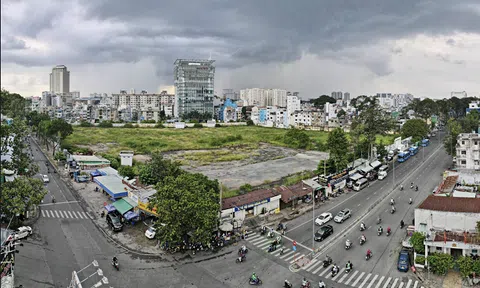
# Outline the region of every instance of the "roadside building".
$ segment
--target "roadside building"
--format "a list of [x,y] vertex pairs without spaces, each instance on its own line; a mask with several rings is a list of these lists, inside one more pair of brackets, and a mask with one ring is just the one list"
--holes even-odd
[[93,155],[71,155],[71,159],[69,159],[71,163],[74,163],[74,167],[78,165],[81,170],[95,170],[99,168],[109,167],[110,165],[110,161],[106,159]]
[[462,169],[480,170],[480,134],[474,133],[462,133],[457,136],[456,155],[456,167]]
[[159,216],[155,207],[151,209],[148,208],[150,198],[158,192],[154,189],[150,189],[138,188],[136,189],[130,189],[128,193],[128,197],[132,200],[135,205],[133,210],[139,215],[141,219],[151,216],[157,217]]
[[224,199],[222,201],[221,222],[232,222],[234,228],[239,227],[242,225],[246,218],[268,213],[278,213],[280,210],[280,201],[281,195],[276,191],[272,189],[261,189],[246,194]]
[[121,177],[113,175],[108,175],[104,176],[100,176],[94,177],[93,181],[100,187],[101,191],[110,195],[112,199],[117,199],[128,196],[128,185],[126,185]]
[[480,198],[441,197],[430,195],[415,209],[415,230],[422,233],[426,236],[425,245],[425,258],[432,253],[444,253],[452,255],[455,258],[460,256],[479,255],[480,247],[480,242],[476,228],[476,224],[480,218]]
[[273,188],[281,195],[281,199],[280,208],[283,209],[289,207],[295,207],[301,201],[306,201],[307,199],[311,199],[313,190],[310,186],[307,185],[302,182],[291,186],[281,186]]

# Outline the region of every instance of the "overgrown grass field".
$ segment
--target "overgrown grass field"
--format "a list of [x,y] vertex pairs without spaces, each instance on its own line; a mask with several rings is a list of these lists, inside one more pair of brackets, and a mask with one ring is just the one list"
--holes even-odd
[[[122,150],[134,150],[136,154],[148,154],[154,151],[174,151],[183,150],[216,149],[240,145],[257,146],[262,142],[278,146],[288,147],[283,141],[285,133],[289,130],[284,129],[260,127],[256,126],[231,126],[229,127],[173,129],[175,128],[109,128],[87,127],[74,127],[74,133],[66,138],[63,144],[66,148],[75,150],[75,145],[83,145],[87,146],[99,144],[104,144],[108,146],[109,150],[107,153],[115,155]],[[326,143],[328,136],[328,132],[318,131],[305,131],[313,142],[319,141]],[[384,143],[392,143],[394,136],[379,136],[377,141],[383,138]],[[226,155],[217,155],[218,158]]]

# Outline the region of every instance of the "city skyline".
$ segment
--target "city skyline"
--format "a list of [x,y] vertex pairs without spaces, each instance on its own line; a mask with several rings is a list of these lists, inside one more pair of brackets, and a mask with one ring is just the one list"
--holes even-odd
[[78,2],[67,1],[54,4],[31,1],[2,1],[2,71],[2,87],[25,96],[35,96],[49,90],[49,73],[54,65],[63,64],[71,71],[70,90],[86,95],[93,93],[113,93],[121,89],[139,88],[154,93],[166,90],[173,92],[173,64],[176,58],[212,59],[216,62],[215,93],[221,97],[223,88],[238,90],[251,87],[273,87],[299,92],[304,100],[337,91],[349,91],[352,98],[362,94],[372,95],[384,91],[390,93],[411,93],[417,97],[448,98],[455,91],[467,91],[468,96],[480,96],[480,83],[474,76],[480,61],[480,55],[474,52],[480,48],[480,28],[475,24],[480,12],[480,5],[474,1],[464,0],[453,3],[446,1],[416,1],[410,4],[370,0],[360,6],[315,1],[302,3],[280,2],[274,6],[252,2],[226,2],[221,5],[215,2],[187,5],[181,1],[161,3],[146,1],[134,6],[122,1],[110,2]]

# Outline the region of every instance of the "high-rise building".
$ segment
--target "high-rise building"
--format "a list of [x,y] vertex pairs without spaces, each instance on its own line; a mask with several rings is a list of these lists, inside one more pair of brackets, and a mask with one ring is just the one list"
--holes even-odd
[[65,65],[58,65],[52,69],[52,73],[50,73],[50,92],[57,93],[66,93],[70,92],[70,73]]
[[214,106],[213,102],[214,98],[214,77],[215,71],[214,60],[177,59],[174,64],[175,106],[175,110],[174,111],[175,117],[180,117],[194,111],[201,113],[199,114],[210,113],[213,118],[214,111]]
[[349,92],[345,92],[343,96],[343,100],[346,101],[350,101],[350,93]]
[[287,91],[282,89],[274,89],[252,88],[249,88],[240,90],[240,99],[247,103],[246,105],[257,106],[263,107],[264,106],[273,106],[286,107],[287,103]]
[[467,96],[467,92],[465,91],[457,92],[453,91],[455,92],[451,92],[451,97],[464,98],[468,97]]
[[223,89],[223,98],[224,100],[228,99],[235,100],[239,100],[239,93],[234,91],[233,89]]

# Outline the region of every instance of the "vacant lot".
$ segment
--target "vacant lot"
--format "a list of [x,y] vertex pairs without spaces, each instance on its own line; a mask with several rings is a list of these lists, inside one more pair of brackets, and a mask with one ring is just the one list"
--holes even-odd
[[[224,148],[241,147],[247,154],[256,153],[252,150],[257,149],[260,143],[268,143],[274,146],[287,147],[282,141],[287,130],[254,126],[237,126],[235,127],[201,128],[188,128],[184,129],[164,128],[101,128],[93,127],[89,128],[75,127],[74,133],[65,140],[65,144],[69,148],[79,147],[88,148],[93,151],[117,155],[120,150],[132,150],[137,154],[148,154],[154,151],[162,151],[160,152],[187,150],[209,150]],[[221,152],[213,158],[208,156],[208,152],[204,151],[204,154],[192,155],[185,155],[186,160],[200,160],[200,162],[215,162],[209,160],[214,158],[224,161],[241,160],[244,156],[230,156],[225,152]],[[328,132],[312,131],[306,131],[313,142],[321,141],[325,143],[328,137]],[[384,143],[393,143],[393,136],[386,136],[384,140]]]

